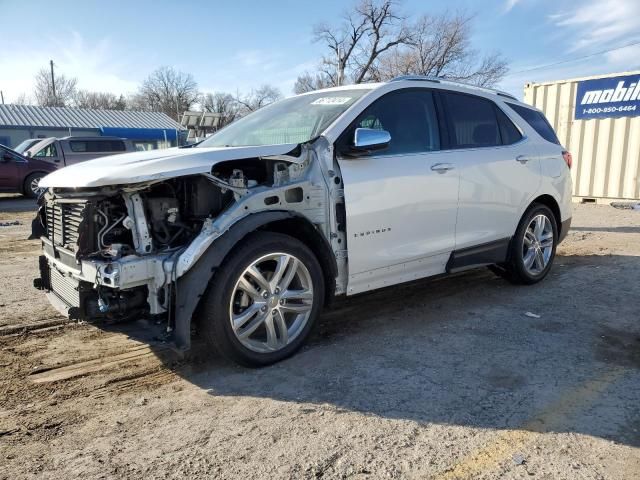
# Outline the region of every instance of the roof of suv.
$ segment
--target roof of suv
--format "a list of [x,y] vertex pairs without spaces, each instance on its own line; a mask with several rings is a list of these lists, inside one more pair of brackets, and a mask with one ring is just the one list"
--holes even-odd
[[442,78],[419,75],[402,75],[385,82],[354,84],[332,87],[306,92],[302,95],[321,92],[333,92],[358,89],[374,90],[390,83],[405,81],[414,82],[428,82],[440,85],[445,88],[449,86],[473,94],[481,93],[487,95],[496,95],[506,100],[520,104],[529,108],[535,109],[536,108],[524,103],[511,94],[501,90],[478,86]]

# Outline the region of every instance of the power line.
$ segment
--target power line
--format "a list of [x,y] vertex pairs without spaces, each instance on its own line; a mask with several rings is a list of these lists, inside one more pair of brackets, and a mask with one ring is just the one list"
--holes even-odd
[[636,42],[630,43],[629,44],[618,47],[605,50],[580,57],[577,58],[564,60],[540,66],[509,73],[504,76],[510,76],[514,75],[552,67],[563,64],[576,62],[582,60],[596,56],[630,47],[636,45],[640,45],[640,41]]

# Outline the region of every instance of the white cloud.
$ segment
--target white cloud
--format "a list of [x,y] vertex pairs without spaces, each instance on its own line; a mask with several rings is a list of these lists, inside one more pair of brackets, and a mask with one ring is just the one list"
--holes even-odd
[[224,60],[224,66],[212,65],[212,70],[216,71],[215,82],[202,82],[201,87],[204,92],[226,92],[234,94],[238,91],[241,93],[245,93],[264,84],[272,85],[280,89],[284,96],[288,96],[292,94],[295,81],[300,74],[307,70],[313,70],[317,64],[317,60],[303,62],[291,65],[287,57],[279,53],[272,53],[261,50],[238,51],[230,60]]
[[[6,48],[0,60],[0,72],[4,72],[0,80],[0,88],[4,93],[6,102],[11,102],[24,93],[29,96],[33,93],[34,77],[38,70],[49,67],[49,60],[53,59],[56,71],[68,77],[77,77],[79,89],[127,94],[137,90],[138,82],[130,77],[132,69],[129,61],[115,55],[114,48],[109,38],[104,38],[93,44],[88,44],[78,32],[70,32],[67,36],[47,39],[44,43],[47,48],[30,49],[18,48]],[[12,72],[8,76],[5,72]]]
[[504,6],[504,11],[507,12],[511,11],[521,0],[506,0]]
[[589,47],[610,47],[615,41],[619,44],[630,43],[634,38],[638,39],[640,32],[640,2],[636,0],[590,0],[583,3],[573,11],[555,14],[550,16],[551,20],[557,27],[567,29],[571,34],[574,40],[570,48],[572,52],[583,50]]

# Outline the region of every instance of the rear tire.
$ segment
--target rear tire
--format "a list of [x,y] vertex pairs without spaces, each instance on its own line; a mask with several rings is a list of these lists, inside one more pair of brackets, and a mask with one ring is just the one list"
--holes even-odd
[[43,173],[31,173],[25,180],[23,188],[24,195],[29,198],[38,198],[41,193],[43,189],[36,188],[39,181],[47,175]]
[[217,271],[204,298],[201,321],[202,332],[207,342],[224,356],[244,366],[255,367],[265,366],[279,361],[292,355],[302,346],[312,330],[320,313],[324,299],[324,284],[321,266],[312,251],[298,240],[283,234],[268,232],[258,232],[248,236],[236,247]]
[[507,264],[492,267],[493,272],[513,283],[531,285],[543,280],[551,269],[555,256],[558,237],[557,222],[553,213],[547,206],[540,204],[533,204],[524,214],[512,239]]

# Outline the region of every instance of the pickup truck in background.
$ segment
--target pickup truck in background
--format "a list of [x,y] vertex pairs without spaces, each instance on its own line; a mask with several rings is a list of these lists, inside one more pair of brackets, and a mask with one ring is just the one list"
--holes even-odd
[[115,137],[98,136],[94,137],[80,136],[71,136],[60,138],[51,137],[42,139],[32,144],[21,153],[27,157],[34,158],[62,167],[106,156],[136,151],[136,147],[131,140]]

